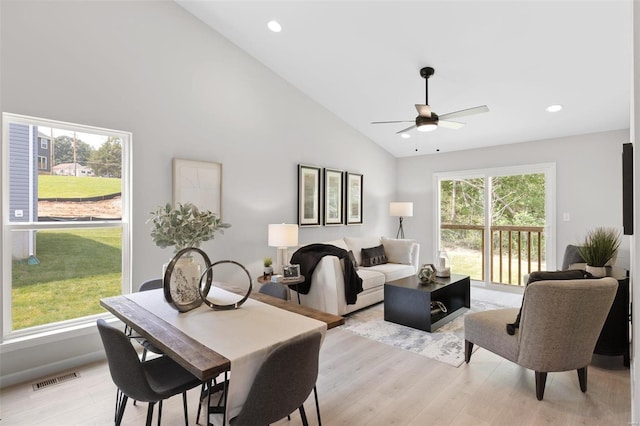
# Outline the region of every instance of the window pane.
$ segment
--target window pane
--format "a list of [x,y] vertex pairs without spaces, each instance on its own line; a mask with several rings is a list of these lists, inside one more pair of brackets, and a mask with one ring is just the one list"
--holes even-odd
[[441,201],[440,211],[441,225],[441,236],[440,247],[446,251],[450,259],[452,273],[469,275],[474,280],[484,280],[483,260],[484,198],[484,178],[470,178],[464,179],[441,180]]
[[12,231],[14,249],[22,247],[34,254],[12,261],[12,329],[17,330],[29,327],[61,321],[105,312],[99,305],[100,298],[121,294],[122,227],[110,228],[72,229],[49,231]]

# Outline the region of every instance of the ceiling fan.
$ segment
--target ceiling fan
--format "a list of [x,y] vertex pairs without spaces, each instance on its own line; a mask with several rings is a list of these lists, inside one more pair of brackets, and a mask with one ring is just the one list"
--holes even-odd
[[434,73],[434,68],[430,67],[425,67],[420,70],[420,74],[425,80],[425,105],[417,104],[415,106],[418,112],[418,116],[414,120],[402,121],[385,121],[373,122],[370,124],[380,124],[403,123],[415,122],[416,123],[395,133],[398,134],[406,132],[415,128],[419,131],[425,132],[434,130],[439,126],[452,129],[458,129],[464,126],[464,124],[456,121],[450,121],[450,119],[481,113],[489,111],[488,106],[484,105],[471,108],[448,113],[440,116],[431,111],[428,100],[428,80]]

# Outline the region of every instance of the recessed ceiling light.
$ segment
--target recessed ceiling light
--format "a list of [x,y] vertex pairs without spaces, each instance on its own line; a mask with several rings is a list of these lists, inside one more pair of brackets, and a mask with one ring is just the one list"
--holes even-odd
[[407,133],[404,133],[400,134],[400,137],[406,139],[407,139],[411,137],[411,135]]
[[557,112],[563,109],[563,106],[558,104],[553,104],[555,105],[551,105],[546,108],[546,111],[551,112]]
[[267,23],[268,28],[273,32],[277,32],[275,33],[281,32],[282,28],[282,26],[277,21],[273,20],[272,20]]

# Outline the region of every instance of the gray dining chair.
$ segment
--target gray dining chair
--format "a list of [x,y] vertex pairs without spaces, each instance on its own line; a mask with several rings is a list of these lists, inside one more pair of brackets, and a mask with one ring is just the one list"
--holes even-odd
[[121,424],[128,398],[148,403],[146,426],[150,426],[153,415],[154,406],[158,402],[158,425],[160,425],[162,412],[162,401],[182,392],[185,423],[188,426],[186,391],[200,385],[201,381],[168,357],[160,357],[147,361],[141,362],[128,337],[121,331],[107,324],[103,319],[98,319],[97,325],[106,354],[111,377],[118,390],[116,401],[115,420],[116,426]]
[[266,294],[285,300],[288,300],[288,290],[287,286],[270,282],[262,284],[259,290],[259,293]]
[[[144,362],[149,351],[150,352],[160,355],[164,355],[164,353],[145,338],[138,336],[132,336],[143,348],[142,358],[141,358]],[[159,279],[151,279],[146,281],[141,284],[138,291],[140,292],[163,288],[163,280],[158,278]]]
[[[259,369],[252,384],[239,414],[230,420],[230,425],[239,426],[268,425],[286,417],[295,410],[299,411],[303,425],[307,426],[308,422],[303,404],[314,389],[318,373],[318,364],[321,339],[321,334],[317,332],[295,338],[278,347],[269,354]],[[318,424],[321,424],[317,393],[315,399],[318,416]],[[220,407],[212,406],[220,411]]]

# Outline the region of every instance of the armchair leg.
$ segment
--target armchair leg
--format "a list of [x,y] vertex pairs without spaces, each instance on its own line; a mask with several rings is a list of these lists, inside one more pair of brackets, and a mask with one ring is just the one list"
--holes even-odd
[[474,344],[471,342],[467,340],[465,340],[465,362],[469,364],[470,360],[471,357]]
[[535,371],[536,392],[536,396],[539,401],[543,399],[546,382],[547,374],[547,372],[543,372]]
[[584,394],[587,390],[587,367],[582,367],[584,368],[577,369],[577,372],[579,380],[580,388]]

